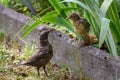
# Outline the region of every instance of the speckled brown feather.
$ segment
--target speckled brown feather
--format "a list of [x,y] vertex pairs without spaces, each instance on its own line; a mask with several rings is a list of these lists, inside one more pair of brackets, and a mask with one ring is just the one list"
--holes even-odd
[[10,68],[16,67],[22,65],[32,66],[37,68],[38,74],[39,76],[39,68],[42,67],[43,67],[45,73],[47,76],[47,73],[45,69],[46,64],[49,62],[53,55],[53,51],[52,47],[49,42],[48,40],[48,36],[49,34],[52,30],[53,29],[48,30],[50,29],[46,30],[43,30],[40,35],[40,45],[41,47],[38,52],[33,54],[26,62],[20,64],[14,65],[11,67]]
[[79,15],[75,13],[71,13],[68,18],[69,19],[71,19],[73,24],[74,31],[81,36],[84,41],[84,42],[89,44],[89,38],[88,33],[90,30],[90,25],[87,21],[87,20],[82,17],[79,17]]

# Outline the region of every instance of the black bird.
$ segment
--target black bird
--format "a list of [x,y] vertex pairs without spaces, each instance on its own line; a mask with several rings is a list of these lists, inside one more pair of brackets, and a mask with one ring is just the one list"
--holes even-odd
[[54,29],[50,29],[46,30],[43,30],[40,34],[40,45],[41,47],[38,52],[33,54],[26,62],[15,65],[11,66],[13,67],[8,67],[11,68],[23,65],[36,67],[38,74],[39,75],[40,75],[39,71],[40,67],[42,67],[46,75],[48,76],[48,75],[45,69],[46,64],[48,63],[53,56],[53,50],[51,45],[48,40],[48,37],[49,33]]

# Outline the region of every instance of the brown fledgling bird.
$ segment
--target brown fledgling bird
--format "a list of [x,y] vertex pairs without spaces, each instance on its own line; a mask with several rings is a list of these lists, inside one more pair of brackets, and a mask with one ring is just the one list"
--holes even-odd
[[74,12],[70,14],[67,19],[73,20],[72,21],[74,30],[77,34],[81,36],[84,42],[80,45],[84,45],[82,46],[87,45],[94,43],[92,42],[90,41],[94,39],[90,39],[95,37],[88,34],[90,30],[90,25],[87,20],[82,17],[78,17],[80,16],[76,13]]
[[51,29],[47,30],[43,30],[40,34],[40,45],[41,47],[39,51],[38,52],[33,54],[28,60],[28,61],[25,62],[20,64],[14,65],[12,67],[8,67],[11,68],[23,65],[36,67],[38,74],[39,75],[40,75],[39,71],[40,67],[42,67],[46,75],[48,76],[48,75],[45,69],[46,64],[49,62],[53,55],[53,50],[51,45],[48,40],[48,37],[49,33],[54,29]]

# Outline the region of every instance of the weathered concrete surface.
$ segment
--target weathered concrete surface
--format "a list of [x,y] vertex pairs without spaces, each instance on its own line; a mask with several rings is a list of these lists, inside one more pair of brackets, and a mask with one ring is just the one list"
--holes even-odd
[[[79,47],[78,44],[79,44],[76,40],[75,42],[70,39],[69,36],[66,35],[60,32],[56,31],[53,31],[49,36],[49,40],[53,47],[54,51],[54,56],[52,60],[52,62],[59,64],[57,65],[62,65],[67,66],[75,72],[76,72],[76,75],[84,77],[84,76],[90,78],[92,79],[90,80],[120,80],[120,60],[118,60],[112,57],[107,53],[91,46],[83,47]],[[6,34],[11,36],[13,37],[17,32],[28,20],[28,18],[18,13],[13,11],[14,10],[7,9],[0,6],[0,29],[2,29]],[[33,42],[37,44],[38,46],[39,39],[38,34],[39,36],[39,32],[38,28],[36,28],[25,38],[23,42],[33,43],[31,42]],[[17,37],[19,41],[20,35],[17,36]]]
[[[1,5],[0,7],[0,30],[2,30],[6,34],[12,38],[16,35],[18,31],[22,28],[24,24],[26,24],[28,20],[29,20],[31,19],[25,16],[10,9],[2,7]],[[38,42],[39,44],[39,36],[38,38],[40,31],[39,33],[39,29],[40,29],[42,28],[38,26],[37,28],[36,28],[31,32],[30,33],[23,41],[22,39],[22,42],[27,43],[33,43],[37,45],[38,46],[39,46]],[[20,41],[21,41],[20,38],[20,37],[23,32],[17,36],[18,37],[14,39]],[[46,25],[42,25],[43,28],[45,26],[46,28]],[[27,29],[29,26],[28,24],[28,26]],[[25,29],[26,31],[26,28]]]
[[59,64],[65,65],[69,65],[69,67],[73,68],[71,69],[77,68],[76,72],[77,70],[79,74],[78,73],[79,77],[81,73],[79,70],[82,70],[83,73],[82,74],[87,77],[90,78],[92,79],[90,80],[119,80],[120,78],[120,61],[115,59],[112,57],[107,53],[103,51],[98,49],[91,46],[83,47],[79,47],[77,43],[75,42],[71,42],[73,41],[69,38],[70,37],[66,35],[56,31],[56,32],[51,33],[49,37],[50,43],[53,45],[54,51],[55,58],[54,56],[53,61],[54,61]]

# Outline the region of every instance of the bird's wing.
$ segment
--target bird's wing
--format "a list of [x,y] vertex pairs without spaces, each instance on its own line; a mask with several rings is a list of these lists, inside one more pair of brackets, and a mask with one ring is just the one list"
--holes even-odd
[[86,31],[89,32],[90,30],[90,26],[89,22],[85,19],[83,21],[84,26]]
[[41,48],[38,52],[33,54],[26,63],[28,63],[33,62],[31,63],[38,61],[40,59],[44,58],[45,57],[45,53],[46,55],[49,51],[48,47],[45,47]]
[[7,69],[12,69],[13,67],[17,67],[23,65],[28,65],[32,63],[33,65],[33,63],[38,61],[40,59],[44,58],[46,56],[43,54],[47,54],[49,51],[48,47],[44,47],[42,48],[36,53],[31,56],[27,62],[24,62],[19,64],[15,64],[11,66],[8,66]]

